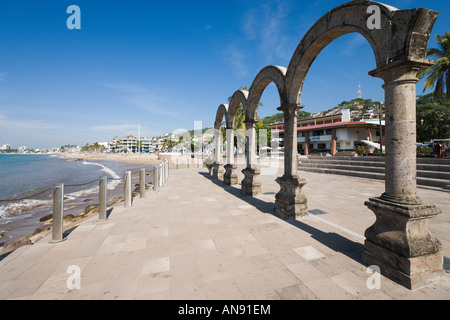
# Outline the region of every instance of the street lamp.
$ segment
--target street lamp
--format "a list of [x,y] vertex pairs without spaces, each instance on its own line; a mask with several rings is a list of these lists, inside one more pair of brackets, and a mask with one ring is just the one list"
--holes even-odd
[[379,117],[380,133],[380,153],[381,157],[383,153],[382,146],[383,148],[382,137],[383,133],[382,132],[382,121],[381,108],[381,104],[382,103],[378,104]]

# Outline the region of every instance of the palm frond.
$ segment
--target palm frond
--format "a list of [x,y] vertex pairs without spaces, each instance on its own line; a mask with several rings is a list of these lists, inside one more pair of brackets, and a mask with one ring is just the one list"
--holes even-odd
[[423,92],[434,87],[434,91],[433,95],[436,97],[443,97],[445,92],[448,99],[450,96],[450,36],[450,32],[446,32],[444,36],[438,35],[433,39],[437,42],[437,48],[431,48],[427,50],[427,56],[434,59],[434,64],[430,68],[418,72],[417,76],[419,79],[426,78]]

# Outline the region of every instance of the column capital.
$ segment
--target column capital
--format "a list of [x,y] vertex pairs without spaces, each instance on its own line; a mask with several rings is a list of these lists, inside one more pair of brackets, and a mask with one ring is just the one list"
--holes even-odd
[[277,110],[284,112],[295,112],[305,107],[303,106],[305,105],[297,104],[286,104],[277,108]]
[[390,64],[380,68],[378,68],[369,72],[369,75],[383,79],[385,82],[384,86],[395,84],[396,85],[408,83],[416,84],[418,82],[417,73],[422,70],[429,68],[433,64],[428,60],[421,61],[406,61]]
[[252,126],[259,121],[255,120],[256,119],[246,119],[245,121],[244,119],[244,124],[245,122],[246,126],[248,125],[252,125]]

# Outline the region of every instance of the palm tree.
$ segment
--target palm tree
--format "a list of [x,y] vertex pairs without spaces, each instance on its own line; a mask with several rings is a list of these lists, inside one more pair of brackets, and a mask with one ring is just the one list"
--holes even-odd
[[[245,132],[246,131],[245,118],[245,114],[242,103],[241,105],[240,103],[236,111],[235,118],[235,128],[237,129],[241,129]],[[257,121],[260,126],[262,124],[262,120],[257,116]],[[248,90],[246,86],[240,88],[240,90]],[[263,106],[263,102],[259,101],[258,106]],[[228,97],[228,102],[230,102],[232,97]]]
[[120,151],[121,147],[121,143],[119,138],[115,137],[115,139],[114,137],[116,145],[115,150],[115,152],[120,152],[121,150]]
[[425,70],[419,72],[418,74],[419,80],[425,76],[428,75],[425,84],[424,91],[435,86],[434,93],[434,97],[439,98],[446,96],[446,99],[450,99],[450,32],[446,32],[444,36],[438,35],[433,39],[437,41],[438,48],[432,48],[427,51],[427,56],[436,59],[433,66]]
[[[235,133],[235,137],[234,146],[237,147],[237,142],[239,138],[241,141],[245,141],[246,124],[245,123],[245,114],[242,103],[238,107],[236,110],[234,126],[237,131]],[[261,119],[256,114],[256,121],[255,126],[257,138],[256,140],[259,149],[259,129],[268,129],[268,127],[264,125]],[[221,128],[223,139],[223,147],[225,147],[226,135],[226,127],[224,121]],[[264,105],[260,100],[257,107],[264,106]],[[240,88],[240,90],[248,90],[246,86]],[[227,102],[231,102],[231,97],[229,97]],[[269,131],[269,142],[271,135]],[[238,151],[241,152],[243,151]]]

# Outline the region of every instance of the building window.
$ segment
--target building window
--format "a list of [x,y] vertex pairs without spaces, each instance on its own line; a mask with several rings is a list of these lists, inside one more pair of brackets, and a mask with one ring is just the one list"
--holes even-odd
[[326,144],[324,143],[319,143],[318,145],[318,149],[321,150],[325,150],[326,148]]
[[326,130],[326,135],[332,135],[332,131],[333,130],[330,129]]
[[321,131],[315,131],[313,132],[313,136],[319,136],[323,135],[323,130],[319,130]]

